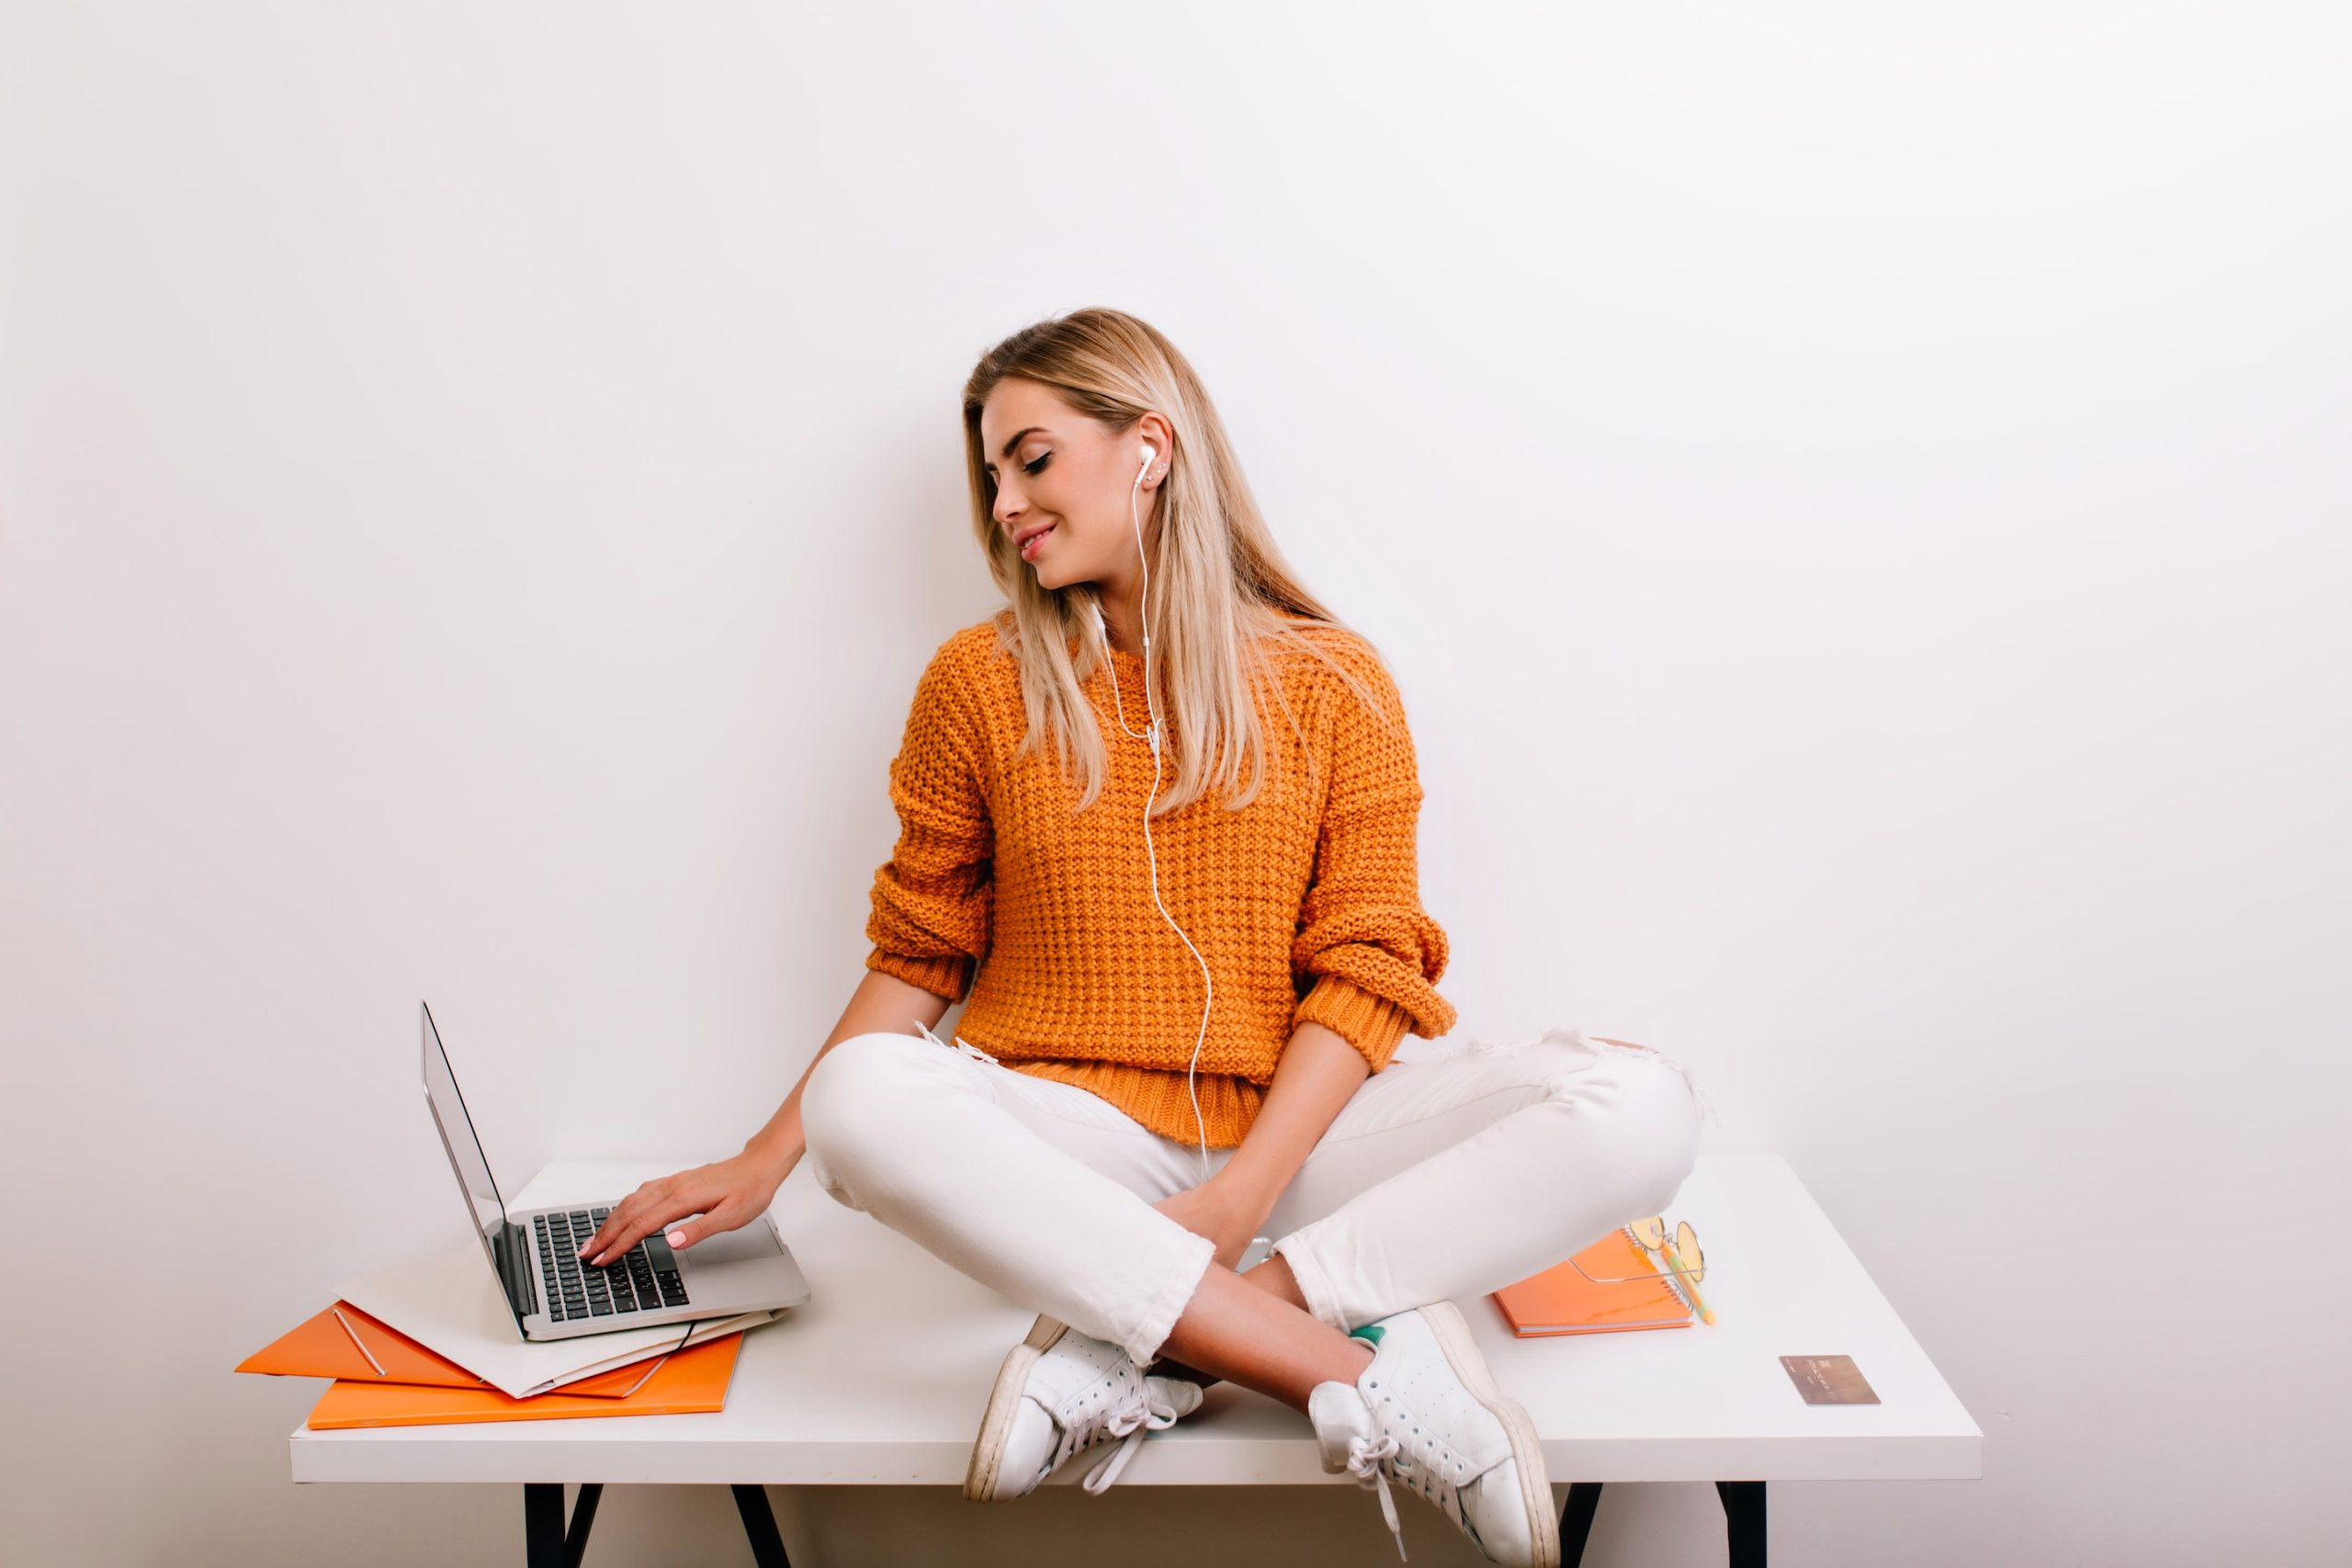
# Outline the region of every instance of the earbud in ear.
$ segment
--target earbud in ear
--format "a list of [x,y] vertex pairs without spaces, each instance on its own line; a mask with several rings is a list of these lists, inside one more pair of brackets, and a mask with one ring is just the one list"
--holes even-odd
[[1148,469],[1157,455],[1156,448],[1148,442],[1142,445],[1142,468]]

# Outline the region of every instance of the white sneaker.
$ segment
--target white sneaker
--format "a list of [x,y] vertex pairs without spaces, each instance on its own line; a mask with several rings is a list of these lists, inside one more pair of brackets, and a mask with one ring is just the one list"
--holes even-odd
[[973,1501],[1001,1501],[1025,1495],[1074,1454],[1105,1441],[1119,1440],[1120,1447],[1088,1473],[1083,1486],[1097,1495],[1114,1481],[1148,1432],[1165,1428],[1200,1405],[1204,1390],[1188,1381],[1144,1375],[1123,1348],[1085,1335],[1041,1314],[1025,1338],[1004,1359],[975,1443],[964,1492]]
[[1437,1506],[1489,1560],[1527,1568],[1556,1568],[1560,1561],[1558,1529],[1538,1438],[1523,1409],[1498,1391],[1457,1308],[1443,1301],[1387,1317],[1353,1331],[1374,1348],[1374,1358],[1353,1384],[1329,1381],[1311,1390],[1309,1410],[1327,1473],[1348,1472],[1377,1495],[1402,1558],[1404,1547],[1389,1483],[1409,1487]]

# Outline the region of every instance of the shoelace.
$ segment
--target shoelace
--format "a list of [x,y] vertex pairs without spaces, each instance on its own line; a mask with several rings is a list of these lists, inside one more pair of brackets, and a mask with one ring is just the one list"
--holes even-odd
[[1351,1436],[1346,1469],[1361,1487],[1375,1491],[1387,1526],[1397,1547],[1401,1561],[1407,1558],[1399,1520],[1385,1471],[1379,1461],[1395,1457],[1400,1450],[1396,1438],[1391,1433],[1373,1440]]
[[1365,1488],[1377,1490],[1383,1512],[1403,1561],[1407,1558],[1400,1525],[1387,1481],[1391,1471],[1401,1470],[1403,1482],[1442,1510],[1453,1522],[1468,1530],[1469,1523],[1462,1504],[1458,1476],[1448,1474],[1421,1441],[1404,1448],[1393,1431],[1372,1439],[1351,1437],[1346,1469]]
[[1136,1393],[1106,1410],[1088,1414],[1065,1431],[1048,1470],[1054,1468],[1103,1435],[1121,1439],[1117,1448],[1088,1473],[1081,1484],[1089,1494],[1099,1495],[1115,1481],[1148,1432],[1174,1426],[1179,1416],[1172,1404],[1148,1393]]

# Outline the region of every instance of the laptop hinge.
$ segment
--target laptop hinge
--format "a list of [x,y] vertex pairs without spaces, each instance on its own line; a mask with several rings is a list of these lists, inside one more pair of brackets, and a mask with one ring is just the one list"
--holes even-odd
[[510,1220],[501,1227],[496,1247],[500,1274],[514,1310],[525,1319],[538,1312],[535,1275],[537,1265],[533,1254],[530,1232]]

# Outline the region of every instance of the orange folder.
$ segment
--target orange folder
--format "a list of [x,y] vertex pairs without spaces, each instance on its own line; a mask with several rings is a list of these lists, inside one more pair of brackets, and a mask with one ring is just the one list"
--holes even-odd
[[[1659,1272],[1645,1249],[1622,1227],[1558,1265],[1491,1293],[1516,1337],[1690,1326],[1697,1315],[1671,1277]],[[1623,1281],[1600,1284],[1585,1274]]]
[[719,1412],[723,1408],[743,1337],[740,1330],[654,1359],[650,1373],[627,1368],[643,1381],[636,1392],[618,1397],[582,1397],[563,1390],[516,1400],[492,1388],[428,1386],[336,1380],[311,1410],[307,1426],[317,1430],[503,1421]]
[[[274,1375],[334,1378],[358,1382],[479,1389],[491,1386],[477,1376],[345,1302],[339,1301],[241,1362],[235,1371]],[[609,1398],[623,1396],[641,1380],[657,1353],[640,1361],[562,1386],[561,1393]]]

